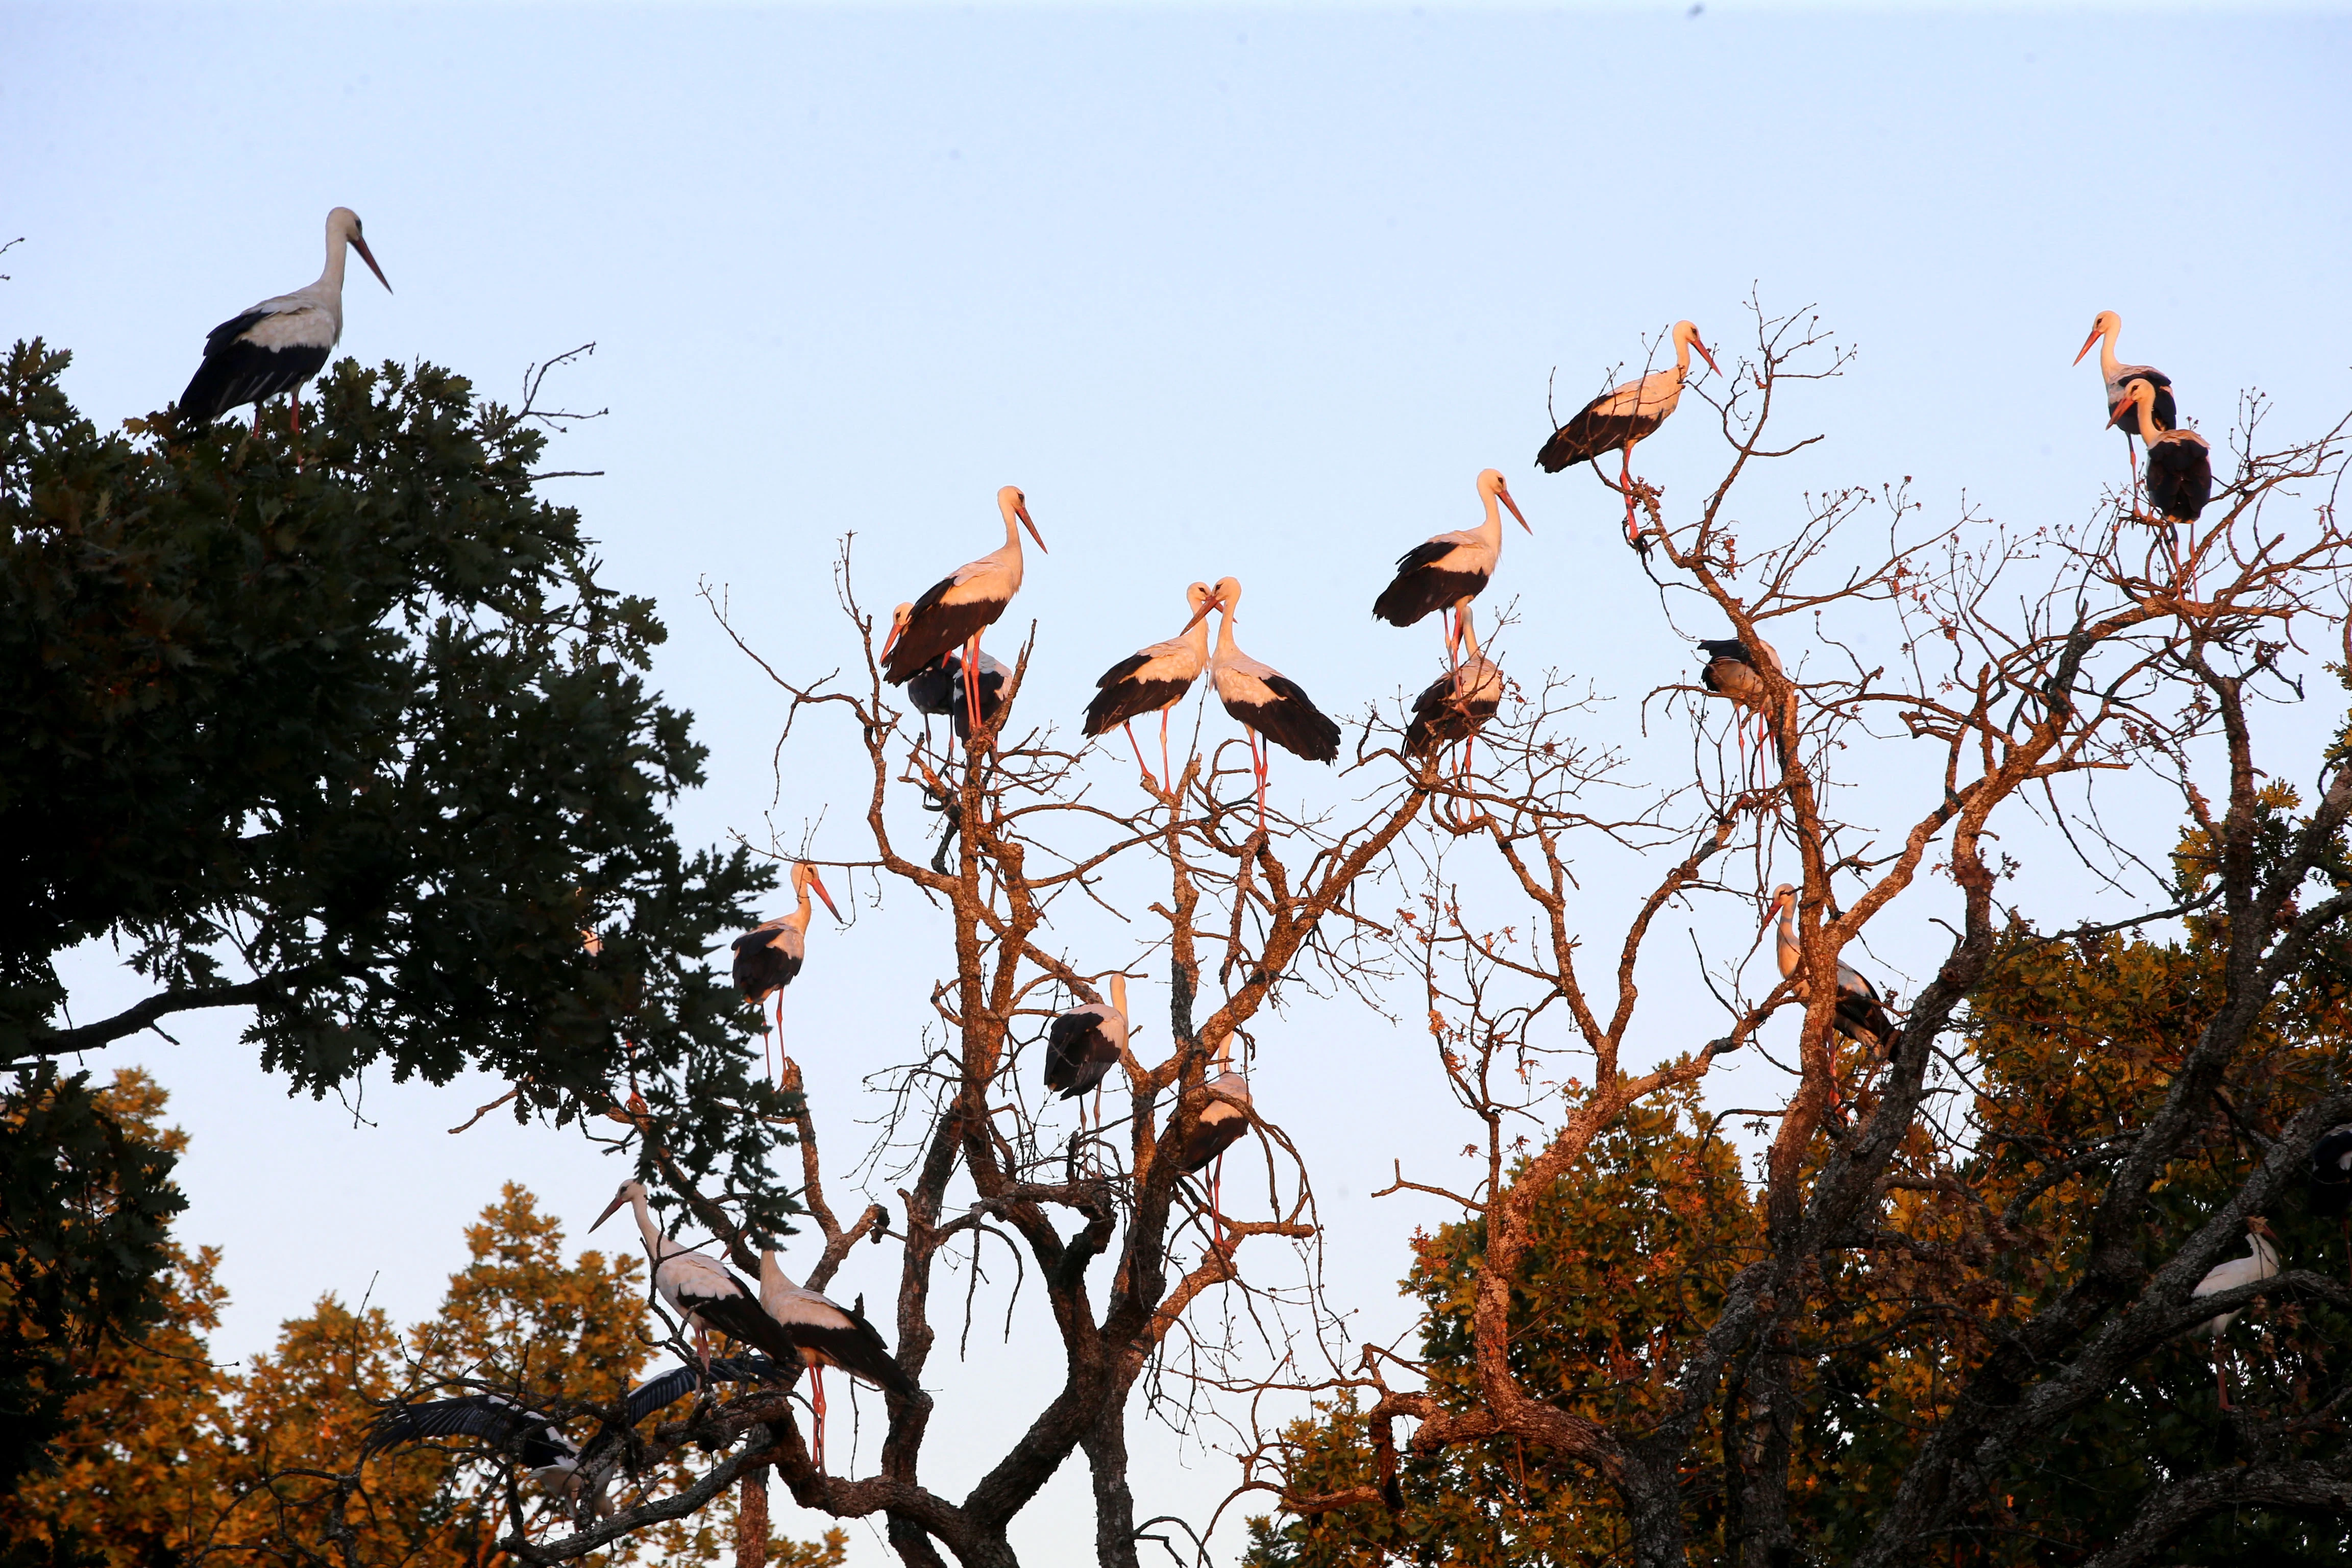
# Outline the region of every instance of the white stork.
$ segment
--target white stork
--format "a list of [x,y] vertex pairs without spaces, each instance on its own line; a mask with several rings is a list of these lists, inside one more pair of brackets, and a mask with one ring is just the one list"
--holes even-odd
[[1176,637],[1146,647],[1105,672],[1097,680],[1097,693],[1087,708],[1082,732],[1090,738],[1101,735],[1116,723],[1125,729],[1143,774],[1149,778],[1149,769],[1131,731],[1131,719],[1155,711],[1160,714],[1163,767],[1160,793],[1166,794],[1173,785],[1167,743],[1168,713],[1185,697],[1208,663],[1208,634],[1204,622],[1217,600],[1208,585],[1195,581],[1185,591],[1191,618]]
[[2211,498],[2213,483],[2209,442],[2193,430],[2169,428],[2156,418],[2158,393],[2152,383],[2143,377],[2134,377],[2126,387],[2126,410],[2137,418],[2136,427],[2146,447],[2145,488],[2148,505],[2158,518],[2169,522],[2195,522]]
[[[2249,1215],[2246,1220],[2250,1250],[2247,1257],[2229,1259],[2210,1269],[2190,1292],[2193,1300],[2270,1279],[2280,1273],[2281,1262],[2274,1244],[2277,1238],[2262,1215]],[[2197,1330],[2209,1337],[2216,1372],[2221,1409],[2234,1409],[2230,1397],[2221,1340],[2243,1308],[2213,1317]]]
[[794,979],[804,963],[806,931],[812,914],[810,890],[814,889],[838,922],[841,918],[814,864],[795,862],[789,879],[798,900],[794,910],[763,923],[733,941],[732,979],[749,1004],[758,1007],[771,995],[777,996],[776,1039],[781,1041],[782,1016],[781,990]]
[[1097,1118],[1099,1121],[1099,1085],[1126,1052],[1130,1031],[1125,973],[1114,973],[1109,980],[1110,1001],[1081,1004],[1059,1015],[1049,1028],[1044,1080],[1046,1088],[1066,1100],[1078,1098],[1091,1089],[1097,1090]]
[[714,1359],[706,1373],[693,1363],[679,1365],[627,1393],[619,1423],[607,1418],[584,1447],[572,1442],[547,1414],[499,1393],[387,1406],[366,1429],[359,1454],[361,1462],[393,1447],[451,1437],[476,1437],[513,1457],[525,1468],[530,1480],[549,1495],[572,1501],[578,1523],[588,1525],[610,1513],[607,1487],[625,1450],[627,1431],[707,1382],[766,1382],[788,1375],[777,1363],[763,1357]]
[[824,1405],[822,1370],[831,1365],[910,1402],[920,1398],[920,1389],[898,1364],[877,1331],[862,1313],[862,1303],[847,1309],[789,1279],[772,1249],[762,1249],[759,1303],[766,1315],[794,1345],[796,1359],[812,1372],[812,1409],[816,1426],[815,1463],[823,1470]]
[[1002,616],[1023,584],[1024,556],[1019,531],[1025,527],[1041,552],[1045,550],[1018,487],[1006,485],[996,493],[1007,541],[1001,548],[964,565],[932,586],[914,602],[904,623],[895,626],[883,651],[885,678],[893,684],[905,685],[935,661],[960,647],[969,722],[975,730],[982,725],[979,688],[981,635]]
[[[1208,1193],[1216,1246],[1223,1247],[1221,1197],[1222,1155],[1249,1131],[1252,1100],[1246,1077],[1231,1068],[1231,1036],[1220,1037],[1214,1056],[1218,1074],[1202,1084],[1192,1129],[1174,1152],[1181,1172],[1194,1175],[1216,1163],[1217,1170],[1210,1176]],[[1182,1110],[1172,1114],[1168,1131],[1171,1134]]]
[[[1738,638],[1700,639],[1697,647],[1709,657],[1701,673],[1702,684],[1710,691],[1721,695],[1754,717],[1759,752],[1774,731],[1766,708],[1770,697],[1761,669],[1786,674],[1777,651],[1759,636],[1751,646]],[[1740,748],[1745,752],[1745,730],[1738,731]]]
[[1625,497],[1627,540],[1638,549],[1645,548],[1635,521],[1635,501],[1630,471],[1630,456],[1633,446],[1654,432],[1676,408],[1694,347],[1711,370],[1718,369],[1691,321],[1676,321],[1671,332],[1677,360],[1671,369],[1657,371],[1624,384],[1592,400],[1546,441],[1536,458],[1546,472],[1558,472],[1580,462],[1591,461],[1600,476],[1599,458],[1612,449],[1622,452],[1622,483],[1612,484]]
[[652,1280],[656,1292],[694,1331],[697,1352],[706,1370],[710,1364],[708,1334],[713,1330],[758,1348],[778,1362],[789,1363],[798,1359],[798,1350],[762,1310],[751,1289],[722,1263],[664,1235],[652,1220],[645,1187],[634,1179],[622,1183],[615,1197],[590,1228],[593,1232],[625,1205],[632,1207],[652,1265]]
[[2158,430],[2170,430],[2177,425],[2177,413],[2169,378],[2151,366],[2121,364],[2114,349],[2120,331],[2120,315],[2105,310],[2095,316],[2093,328],[2073,362],[2078,365],[2095,343],[2100,348],[2100,364],[2109,426],[2126,435],[2127,465],[2131,458],[2131,437],[2139,433],[2139,423],[2128,405],[2127,385],[2134,379],[2146,379],[2156,391],[2153,411]]
[[1375,601],[1372,616],[1399,627],[1411,626],[1435,610],[1454,611],[1444,635],[1450,663],[1454,657],[1461,636],[1461,616],[1470,600],[1485,589],[1497,567],[1503,537],[1499,509],[1505,506],[1530,536],[1532,531],[1498,470],[1489,468],[1480,472],[1475,484],[1486,512],[1479,527],[1435,535],[1398,559],[1396,575]]
[[[928,720],[932,717],[950,717],[956,738],[968,742],[971,729],[969,715],[961,700],[962,659],[961,653],[948,653],[916,673],[906,684],[909,704]],[[1012,671],[992,655],[982,652],[979,658],[979,714],[982,724],[992,726],[1001,711]],[[886,642],[885,653],[904,629],[915,605],[904,602],[894,609],[891,638]]]
[[1498,667],[1483,656],[1476,640],[1469,601],[1465,598],[1455,608],[1454,616],[1459,633],[1459,647],[1450,652],[1467,651],[1444,675],[1420,694],[1405,734],[1405,748],[1408,757],[1427,757],[1443,744],[1458,741],[1464,745],[1460,772],[1467,773],[1471,742],[1477,730],[1497,711],[1504,691],[1504,677]]
[[327,216],[325,266],[318,280],[301,289],[263,300],[215,328],[207,336],[202,363],[178,401],[178,415],[192,425],[205,425],[246,402],[255,405],[255,433],[259,432],[262,403],[278,394],[295,394],[290,415],[293,429],[299,431],[299,387],[322,369],[342,329],[342,294],[347,247],[354,247],[389,292],[391,288],[362,237],[361,220],[351,209],[338,206]]
[[[1841,959],[1837,965],[1837,1001],[1832,1021],[1838,1033],[1884,1054],[1889,1062],[1896,1060],[1897,1031],[1874,985]],[[1803,963],[1796,921],[1799,889],[1785,882],[1775,889],[1767,921],[1776,910],[1780,920],[1776,942],[1779,969],[1784,978],[1796,977]],[[1811,1001],[1804,982],[1799,978],[1794,993],[1801,1000]]]
[[1242,585],[1231,575],[1220,580],[1212,593],[1220,615],[1219,634],[1211,664],[1211,678],[1226,712],[1244,725],[1248,737],[1256,786],[1259,824],[1264,828],[1267,767],[1263,742],[1271,740],[1307,761],[1328,763],[1337,759],[1339,727],[1318,710],[1303,689],[1278,671],[1240,651],[1233,636]]

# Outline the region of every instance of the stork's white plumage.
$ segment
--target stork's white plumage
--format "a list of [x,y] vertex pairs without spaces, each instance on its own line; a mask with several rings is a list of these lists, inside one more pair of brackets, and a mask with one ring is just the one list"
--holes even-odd
[[895,626],[883,651],[884,677],[893,684],[905,685],[935,661],[961,647],[969,723],[974,730],[983,726],[978,687],[981,635],[1003,615],[1022,584],[1024,561],[1020,531],[1025,528],[1041,551],[1045,549],[1017,486],[1001,488],[997,496],[1007,542],[996,551],[960,567],[914,601],[904,622]]
[[2127,462],[2132,437],[2140,433],[2137,417],[2128,404],[2127,384],[2136,378],[2148,381],[2156,393],[2151,410],[2158,430],[2171,430],[2177,426],[2177,412],[2169,378],[2151,366],[2119,363],[2114,348],[2120,332],[2120,315],[2111,310],[2101,310],[2095,319],[2094,327],[2073,362],[2078,365],[2095,344],[2100,348],[2099,366],[2102,376],[2109,425],[2126,435]]
[[290,418],[299,431],[299,387],[322,369],[342,330],[342,295],[347,246],[355,248],[389,292],[390,286],[362,237],[360,218],[348,208],[335,207],[327,218],[325,266],[318,280],[301,289],[263,300],[214,329],[207,336],[203,361],[177,403],[179,416],[194,425],[207,424],[232,408],[252,402],[258,433],[263,401],[281,394],[296,394]]
[[1263,742],[1270,740],[1308,761],[1328,763],[1337,758],[1339,727],[1317,709],[1305,691],[1283,674],[1240,650],[1233,636],[1242,588],[1237,579],[1230,576],[1220,579],[1212,595],[1220,614],[1219,633],[1211,663],[1212,681],[1226,711],[1244,725],[1248,736],[1256,785],[1259,823],[1264,826],[1267,770]]
[[1599,458],[1612,449],[1622,454],[1622,482],[1612,483],[1625,496],[1627,540],[1638,549],[1643,547],[1634,515],[1635,501],[1629,458],[1633,446],[1654,432],[1675,409],[1687,375],[1691,353],[1695,348],[1712,371],[1717,368],[1694,324],[1687,320],[1676,322],[1671,333],[1676,357],[1675,365],[1621,384],[1590,402],[1545,442],[1536,459],[1544,471],[1557,472],[1580,462],[1591,461],[1599,474]]
[[825,1407],[822,1373],[826,1366],[837,1367],[906,1400],[919,1399],[921,1390],[900,1367],[871,1323],[861,1313],[790,1279],[773,1249],[762,1249],[759,1303],[766,1315],[795,1346],[795,1356],[812,1373],[812,1406],[816,1425],[815,1460],[819,1470],[824,1468],[824,1425]]
[[1097,680],[1097,692],[1086,711],[1082,731],[1089,737],[1099,736],[1115,723],[1126,728],[1140,769],[1148,778],[1150,770],[1131,732],[1131,719],[1154,711],[1160,712],[1163,768],[1160,787],[1162,795],[1173,786],[1167,744],[1168,715],[1189,691],[1208,663],[1208,633],[1204,619],[1216,602],[1212,589],[1197,581],[1185,589],[1190,618],[1179,636],[1146,647],[1104,673]]
[[1533,533],[1498,470],[1488,468],[1480,473],[1475,485],[1486,512],[1479,527],[1437,534],[1398,559],[1395,577],[1375,601],[1372,616],[1400,627],[1412,626],[1435,610],[1455,611],[1444,631],[1449,660],[1455,655],[1461,633],[1460,609],[1485,589],[1497,567],[1502,540],[1500,509],[1507,506],[1525,531]]
[[[1837,963],[1838,993],[1832,1021],[1837,1032],[1885,1054],[1890,1062],[1895,1059],[1897,1032],[1874,984],[1842,960]],[[1778,911],[1780,921],[1776,942],[1779,969],[1783,977],[1797,979],[1795,993],[1801,1000],[1810,1000],[1809,990],[1801,976],[1802,955],[1796,918],[1798,889],[1783,883],[1775,889],[1770,909]]]
[[[2280,1271],[2280,1258],[2273,1244],[2277,1238],[2262,1215],[2249,1215],[2246,1220],[2249,1235],[2249,1255],[2227,1260],[2210,1270],[2191,1291],[2194,1300],[2274,1278]],[[2200,1326],[2197,1331],[2209,1336],[2214,1361],[2221,1408],[2231,1409],[2221,1339],[2244,1309],[2241,1309],[2215,1316]]]
[[698,1352],[707,1372],[710,1363],[707,1335],[712,1330],[755,1346],[777,1361],[797,1360],[798,1350],[761,1309],[751,1288],[721,1263],[663,1234],[651,1218],[646,1188],[632,1179],[622,1184],[614,1200],[589,1229],[594,1230],[625,1205],[632,1207],[651,1263],[655,1290],[679,1318],[694,1329]]
[[776,1038],[782,1038],[782,989],[792,982],[804,964],[806,931],[812,915],[810,894],[812,888],[838,921],[841,918],[814,865],[794,863],[790,882],[798,898],[796,908],[751,930],[733,942],[732,978],[748,1003],[757,1007],[771,995],[777,996]]

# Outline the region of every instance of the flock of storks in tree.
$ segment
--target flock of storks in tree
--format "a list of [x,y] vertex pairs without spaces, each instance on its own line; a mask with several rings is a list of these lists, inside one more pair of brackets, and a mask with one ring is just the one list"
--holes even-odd
[[[584,1523],[607,1512],[610,1481],[630,1463],[634,1426],[687,1394],[719,1383],[786,1383],[810,1373],[817,1464],[824,1465],[823,1369],[833,1366],[904,1400],[921,1394],[862,1311],[795,1284],[765,1249],[756,1291],[723,1263],[664,1234],[650,1214],[644,1186],[628,1181],[596,1223],[631,1206],[651,1262],[655,1291],[695,1338],[696,1357],[631,1391],[583,1447],[565,1436],[562,1420],[522,1398],[495,1392],[387,1407],[366,1435],[362,1458],[402,1444],[466,1436],[513,1456]],[[1234,637],[1242,585],[1231,576],[1185,588],[1189,618],[1177,636],[1140,649],[1103,674],[1082,723],[1089,738],[1124,728],[1145,779],[1164,796],[1174,787],[1167,736],[1169,715],[1205,670],[1224,709],[1246,731],[1263,830],[1268,741],[1315,763],[1336,759],[1340,731],[1293,680],[1239,650]],[[946,716],[967,747],[999,721],[1011,672],[979,646],[1023,583],[1022,530],[1045,549],[1020,489],[997,492],[1006,542],[897,607],[881,655],[882,673],[926,716]],[[1439,534],[1404,553],[1372,614],[1401,628],[1442,615],[1447,672],[1418,697],[1406,734],[1406,753],[1423,759],[1448,742],[1468,743],[1502,700],[1503,673],[1478,649],[1470,605],[1494,577],[1502,544],[1501,508],[1531,531],[1500,471],[1484,470],[1475,484],[1486,514],[1478,527]],[[264,401],[291,394],[290,427],[299,432],[299,387],[320,370],[340,337],[346,247],[390,289],[352,211],[338,206],[327,217],[325,269],[312,285],[257,304],[213,330],[176,412],[197,426],[250,402],[257,434]],[[2116,362],[2119,317],[2102,310],[2074,363],[2098,346],[2108,424],[2147,448],[2133,468],[2158,525],[2194,522],[2212,495],[2208,442],[2179,426],[2170,379],[2158,370]],[[1536,461],[1548,473],[1585,462],[1625,500],[1627,541],[1642,549],[1630,453],[1675,410],[1694,352],[1717,369],[1694,324],[1674,325],[1675,363],[1597,396],[1544,441]],[[1128,1047],[1126,975],[1115,974],[1108,1002],[1086,1003],[1058,1016],[1046,1035],[1045,1088],[1067,1100],[1096,1092]],[[795,864],[791,878],[798,906],[734,942],[733,979],[754,1007],[781,994],[803,967],[812,889],[840,918],[814,865]],[[1249,1128],[1249,1089],[1222,1038],[1189,1135],[1174,1154],[1188,1175],[1208,1169]],[[1759,666],[1781,668],[1770,647],[1733,638],[1702,641],[1704,685],[1755,716],[1759,746],[1773,737]],[[1899,1031],[1872,982],[1841,961],[1833,1020],[1838,1032],[1891,1060]],[[2311,1152],[2310,1202],[2320,1214],[2352,1211],[2352,1124],[2326,1132]],[[2212,1268],[2193,1292],[2200,1298],[2276,1275],[2275,1234],[2257,1216],[2248,1218],[2250,1253]],[[1784,884],[1772,896],[1779,971],[1804,998],[1795,889]],[[1163,765],[1155,782],[1130,725],[1158,713]],[[2234,1311],[2209,1321],[2221,1402],[2230,1405],[2220,1344]],[[708,1337],[715,1331],[765,1354],[712,1359]],[[1621,458],[1616,480],[1599,466],[1612,452]],[[1204,620],[1213,611],[1221,618],[1213,650]]]

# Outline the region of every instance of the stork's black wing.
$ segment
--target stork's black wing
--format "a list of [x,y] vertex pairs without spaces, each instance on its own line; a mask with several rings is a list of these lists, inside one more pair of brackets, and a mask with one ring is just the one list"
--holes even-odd
[[553,1451],[572,1452],[571,1445],[548,1430],[552,1425],[551,1417],[499,1394],[477,1394],[420,1404],[397,1405],[383,1410],[369,1426],[360,1449],[362,1460],[391,1447],[446,1437],[473,1436],[502,1448],[514,1448],[521,1439],[532,1438]]

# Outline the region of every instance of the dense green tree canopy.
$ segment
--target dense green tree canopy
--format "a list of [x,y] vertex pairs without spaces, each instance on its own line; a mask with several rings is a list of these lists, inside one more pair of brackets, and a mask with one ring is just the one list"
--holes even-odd
[[[649,652],[665,636],[649,603],[603,587],[577,512],[537,495],[532,470],[546,437],[526,414],[478,400],[465,379],[429,366],[330,369],[299,437],[226,423],[191,432],[159,418],[101,433],[58,386],[66,354],[19,342],[0,369],[0,1046],[11,1113],[0,1125],[5,1236],[0,1400],[13,1415],[50,1407],[61,1388],[33,1368],[68,1339],[138,1318],[124,1294],[163,1266],[154,1220],[173,1208],[167,1161],[125,1144],[57,1058],[108,1046],[193,1008],[243,1006],[263,1067],[321,1095],[370,1068],[440,1083],[474,1066],[513,1082],[517,1115],[594,1116],[639,1093],[666,1128],[659,1161],[722,1178],[759,1224],[780,1225],[788,1206],[765,1165],[782,1098],[747,1072],[749,1020],[707,958],[772,877],[744,856],[681,847],[664,812],[703,767],[688,720],[646,686]],[[111,1017],[76,1007],[58,973],[58,956],[94,939],[117,943],[151,992]]]

